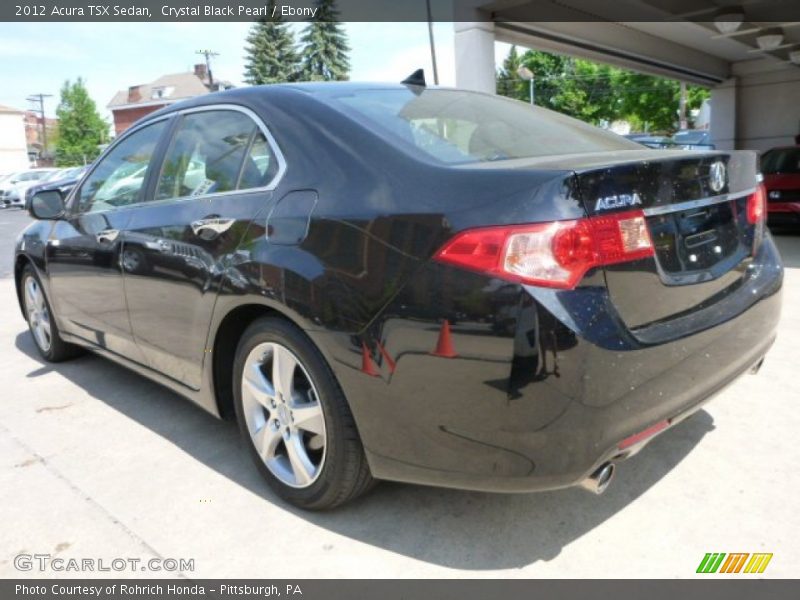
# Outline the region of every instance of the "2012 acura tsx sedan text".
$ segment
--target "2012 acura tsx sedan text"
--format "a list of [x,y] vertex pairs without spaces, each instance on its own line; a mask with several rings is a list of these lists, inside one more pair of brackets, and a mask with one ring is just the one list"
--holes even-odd
[[177,103],[146,117],[114,142],[65,199],[56,191],[39,192],[30,203],[35,221],[18,237],[15,272],[19,302],[40,353],[47,361],[62,361],[86,347],[184,395],[215,415],[237,419],[251,456],[275,493],[300,507],[320,509],[348,502],[382,479],[479,490],[524,492],[582,485],[600,493],[613,475],[614,465],[690,414],[737,376],[759,366],[775,337],[781,303],[782,265],[765,225],[765,200],[752,151],[695,152],[652,150],[562,115],[496,96],[425,86],[419,73],[400,85],[341,83],[291,84],[230,90]]

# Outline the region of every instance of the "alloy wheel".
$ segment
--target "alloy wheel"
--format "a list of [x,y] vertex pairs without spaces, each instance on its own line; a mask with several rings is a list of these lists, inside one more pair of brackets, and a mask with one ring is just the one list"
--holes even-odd
[[272,474],[283,483],[293,488],[304,488],[313,484],[319,476],[324,465],[326,450],[326,435],[324,415],[317,391],[308,373],[297,356],[282,344],[270,342],[257,345],[249,354],[245,362],[242,378],[242,404],[248,432],[261,459]]
[[124,270],[130,273],[135,273],[139,268],[141,264],[141,259],[140,255],[136,252],[130,251],[128,250],[123,252],[122,257],[122,265]]
[[44,294],[38,281],[33,276],[27,276],[24,287],[25,293],[25,305],[27,312],[29,324],[35,340],[40,349],[45,353],[50,350],[52,338],[52,333],[49,313]]

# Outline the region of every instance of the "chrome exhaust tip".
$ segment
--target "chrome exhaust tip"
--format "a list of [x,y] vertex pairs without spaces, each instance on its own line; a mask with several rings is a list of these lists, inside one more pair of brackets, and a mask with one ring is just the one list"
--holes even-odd
[[615,467],[614,463],[608,462],[599,467],[598,469],[580,483],[580,486],[598,495],[603,494],[613,479],[615,471]]
[[763,357],[749,369],[749,373],[753,375],[757,374],[761,368],[763,364],[765,359]]

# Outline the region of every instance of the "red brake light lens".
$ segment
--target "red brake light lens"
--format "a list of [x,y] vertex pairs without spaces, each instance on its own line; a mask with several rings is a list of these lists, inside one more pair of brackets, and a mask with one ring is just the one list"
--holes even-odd
[[652,256],[654,252],[644,214],[637,210],[576,220],[513,226],[479,228],[461,232],[445,244],[435,255],[436,260],[498,277],[540,286],[568,289],[574,287],[592,267],[635,260]]
[[750,224],[758,224],[764,221],[766,214],[766,194],[764,184],[759,184],[757,187],[755,192],[748,197],[747,202],[747,219]]
[[752,250],[752,255],[755,256],[763,240],[767,213],[766,206],[766,192],[764,184],[759,183],[754,193],[747,197],[746,213],[746,217],[749,224],[754,225],[754,230]]

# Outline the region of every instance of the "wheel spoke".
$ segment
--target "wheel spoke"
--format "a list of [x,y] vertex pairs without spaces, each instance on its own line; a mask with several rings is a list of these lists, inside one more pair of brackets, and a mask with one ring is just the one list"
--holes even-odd
[[316,468],[310,460],[303,445],[302,437],[298,435],[291,435],[285,442],[286,451],[295,479],[296,485],[307,485],[314,477]]
[[29,311],[34,309],[37,307],[35,289],[35,283],[32,278],[28,278],[27,283],[25,287],[26,297],[26,304],[29,310]]
[[43,293],[37,284],[36,289],[36,304],[38,311],[42,311],[46,310],[46,306]]
[[315,402],[314,403],[293,405],[292,412],[294,420],[294,425],[299,429],[318,435],[324,435],[324,420],[321,408],[319,404]]
[[267,422],[252,436],[253,442],[260,457],[265,461],[275,458],[277,448],[283,438],[282,437],[280,431],[274,428]]
[[47,347],[47,339],[43,328],[41,324],[37,324],[34,330],[34,334],[37,339],[38,343],[40,347],[46,349]]
[[250,365],[246,365],[243,380],[243,391],[248,391],[253,398],[260,404],[266,408],[271,410],[270,399],[275,398],[275,391],[270,383],[264,375],[258,362]]
[[274,346],[272,360],[273,360],[272,381],[275,391],[287,402],[291,401],[294,385],[294,374],[297,364],[295,357],[288,351],[281,346]]
[[48,340],[51,338],[51,327],[49,319],[43,319],[39,322],[39,326],[42,330]]

